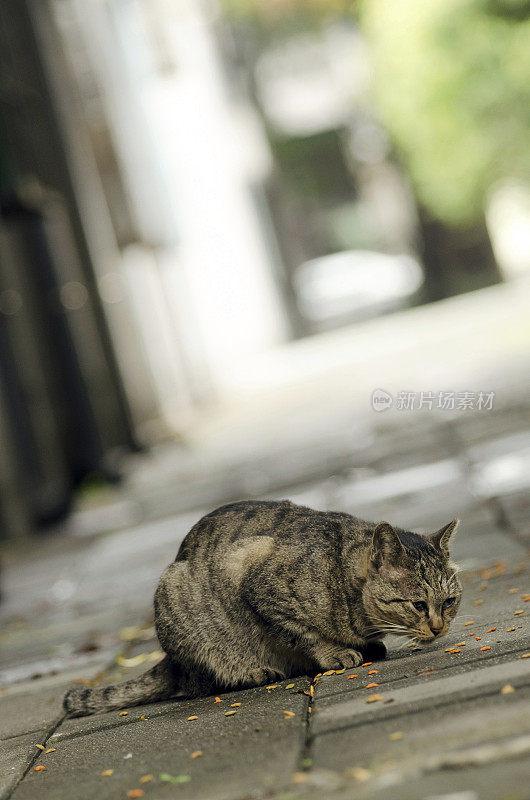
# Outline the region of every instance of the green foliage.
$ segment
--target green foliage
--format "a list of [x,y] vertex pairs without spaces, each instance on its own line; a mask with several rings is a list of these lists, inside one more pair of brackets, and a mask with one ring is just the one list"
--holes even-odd
[[421,201],[434,216],[450,225],[471,225],[483,215],[485,196],[494,181],[509,177],[530,176],[530,150],[527,145],[530,122],[530,23],[527,0],[365,0],[361,14],[362,25],[372,47],[376,74],[376,93],[381,114]]

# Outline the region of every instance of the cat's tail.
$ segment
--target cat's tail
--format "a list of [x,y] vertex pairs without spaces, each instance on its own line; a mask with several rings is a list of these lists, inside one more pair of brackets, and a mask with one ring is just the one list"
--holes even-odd
[[167,656],[163,660],[138,677],[120,684],[111,685],[103,688],[74,688],[67,691],[63,700],[63,707],[69,716],[74,717],[85,716],[104,711],[109,711],[126,707],[168,699],[175,695],[178,691],[178,671]]

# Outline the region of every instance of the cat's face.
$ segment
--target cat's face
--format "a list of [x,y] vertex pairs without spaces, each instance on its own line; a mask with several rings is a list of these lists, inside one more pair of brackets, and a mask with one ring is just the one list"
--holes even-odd
[[377,632],[389,634],[406,635],[424,641],[431,641],[446,634],[459,606],[462,590],[456,574],[457,568],[450,560],[448,546],[449,540],[459,521],[454,520],[438,532],[429,537],[394,530],[387,522],[378,525],[374,534],[367,579],[363,591],[363,603],[373,629],[371,633],[375,636]]

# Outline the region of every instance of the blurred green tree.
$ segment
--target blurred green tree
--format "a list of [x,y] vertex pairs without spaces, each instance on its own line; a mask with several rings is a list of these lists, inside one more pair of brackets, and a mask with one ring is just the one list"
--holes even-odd
[[482,221],[487,193],[497,180],[530,174],[530,150],[528,143],[530,120],[530,1],[522,0],[365,0],[361,7],[361,23],[374,52],[375,84],[380,112],[424,208],[437,219],[452,227],[468,227]]
[[500,281],[484,217],[488,194],[497,181],[530,175],[530,149],[527,144],[530,125],[530,0],[330,0],[223,0],[231,16],[244,20],[266,38],[286,36],[304,27],[318,27],[345,15],[357,19],[371,48],[377,111],[392,141],[395,155],[407,174],[418,202],[423,242],[423,257],[427,275],[425,299],[433,300]]

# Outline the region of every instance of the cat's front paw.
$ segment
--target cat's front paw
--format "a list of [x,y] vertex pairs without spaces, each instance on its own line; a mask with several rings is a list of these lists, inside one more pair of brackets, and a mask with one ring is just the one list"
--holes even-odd
[[270,668],[262,668],[253,670],[249,673],[248,678],[243,682],[248,686],[257,686],[265,684],[271,684],[285,679],[286,675],[281,671]]
[[359,666],[365,659],[360,651],[353,649],[345,649],[324,645],[316,648],[315,655],[319,666],[322,670],[339,669],[345,668],[349,669]]
[[381,660],[385,658],[387,651],[386,645],[381,641],[369,641],[362,647],[362,651],[366,660],[373,661]]

